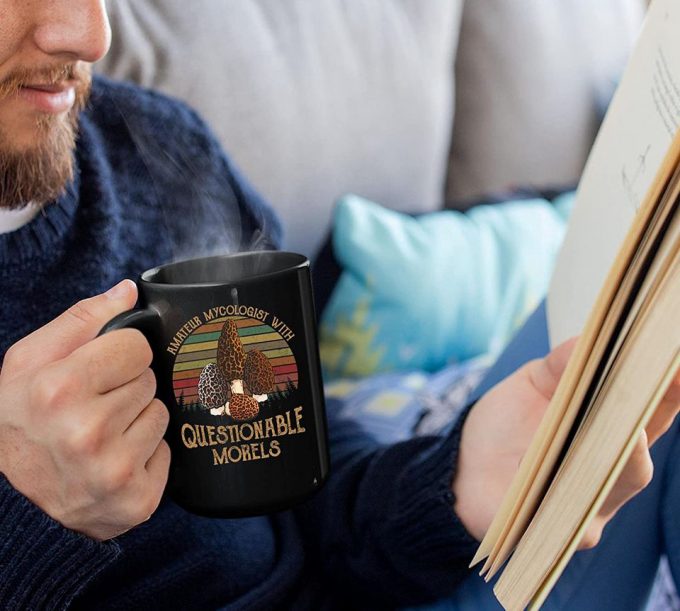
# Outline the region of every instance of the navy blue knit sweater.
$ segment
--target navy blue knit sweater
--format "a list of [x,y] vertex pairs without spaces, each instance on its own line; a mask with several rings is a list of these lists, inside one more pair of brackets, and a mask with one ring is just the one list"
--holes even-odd
[[[460,424],[448,436],[421,438],[388,447],[380,447],[358,424],[335,418],[333,404],[328,405],[333,465],[332,476],[322,492],[297,511],[250,519],[221,520],[192,516],[165,498],[150,521],[113,540],[101,543],[62,527],[15,490],[0,473],[0,609],[171,609],[374,608],[423,602],[449,593],[466,574],[465,566],[476,545],[455,516],[450,488],[460,432]],[[137,277],[142,270],[175,258],[259,246],[278,246],[280,239],[279,225],[272,213],[234,169],[197,115],[181,104],[138,88],[95,79],[91,103],[83,116],[76,154],[77,176],[64,195],[24,228],[0,236],[0,354],[18,339],[50,320],[76,301],[106,289],[124,277]]]

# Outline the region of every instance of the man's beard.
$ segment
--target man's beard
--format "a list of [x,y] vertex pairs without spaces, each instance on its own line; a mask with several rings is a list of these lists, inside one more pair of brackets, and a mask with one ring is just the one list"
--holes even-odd
[[68,80],[73,82],[76,95],[75,103],[66,116],[60,115],[41,114],[37,120],[37,138],[35,146],[22,150],[14,149],[10,137],[0,126],[0,209],[18,209],[31,202],[39,205],[43,205],[59,197],[73,177],[74,153],[77,135],[78,115],[86,103],[90,93],[91,77],[88,65],[77,63],[38,70],[26,70],[12,74],[0,84],[0,100],[16,95],[22,86],[33,83],[56,84]]

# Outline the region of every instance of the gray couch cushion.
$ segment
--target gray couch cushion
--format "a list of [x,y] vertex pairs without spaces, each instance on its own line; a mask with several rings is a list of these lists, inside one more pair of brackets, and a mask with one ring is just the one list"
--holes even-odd
[[447,192],[447,199],[470,199],[515,186],[551,187],[572,184],[578,179],[595,134],[598,110],[612,92],[634,42],[641,22],[644,0],[550,0],[467,0],[463,13],[456,64],[456,109]]
[[452,67],[462,0],[181,0],[117,0],[109,4],[114,37],[111,52],[100,64],[98,69],[114,77],[130,79],[185,99],[207,118],[224,145],[252,182],[273,204],[285,222],[288,247],[310,254],[317,248],[329,223],[331,206],[336,198],[350,190],[397,209],[427,211],[441,206],[451,131],[453,74]]

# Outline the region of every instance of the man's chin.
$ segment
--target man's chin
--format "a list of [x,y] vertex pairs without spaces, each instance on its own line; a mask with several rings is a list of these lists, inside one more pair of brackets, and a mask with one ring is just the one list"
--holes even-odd
[[[34,157],[40,153],[38,152],[45,149],[45,141],[53,137],[51,134],[46,134],[45,129],[34,123],[26,128],[12,130],[11,133],[5,136],[0,136],[0,150],[2,155],[8,154],[17,157],[24,155],[30,157]],[[11,145],[7,144],[11,141]]]
[[[30,71],[20,71],[5,81],[5,95],[0,97],[0,208],[19,208],[31,202],[40,205],[47,204],[59,196],[73,176],[73,161],[76,142],[78,118],[88,99],[91,85],[91,78],[89,66],[79,63],[55,68]],[[18,94],[22,87],[33,82],[59,83],[63,81],[75,82],[75,102],[70,110],[62,113],[40,112],[40,104],[27,105]]]

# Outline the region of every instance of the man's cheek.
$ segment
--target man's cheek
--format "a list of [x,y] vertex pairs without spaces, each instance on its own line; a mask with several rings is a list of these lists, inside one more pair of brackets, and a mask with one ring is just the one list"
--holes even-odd
[[12,63],[10,60],[17,60],[23,34],[26,29],[26,24],[19,19],[20,13],[7,6],[7,0],[0,0],[0,83],[8,71],[7,64]]

